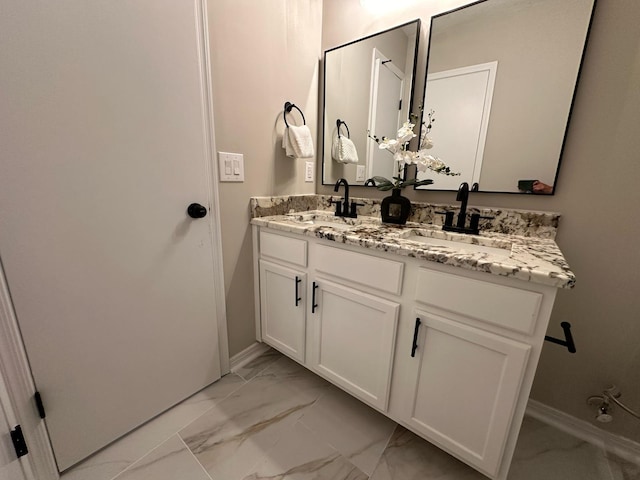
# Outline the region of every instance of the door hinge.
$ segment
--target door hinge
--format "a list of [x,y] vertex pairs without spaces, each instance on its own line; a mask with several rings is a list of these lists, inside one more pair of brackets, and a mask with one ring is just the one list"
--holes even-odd
[[17,425],[10,433],[17,457],[18,458],[28,454],[28,450],[25,439],[22,432],[20,425]]
[[34,395],[34,398],[35,402],[39,415],[41,419],[45,419],[46,415],[44,407],[40,393],[37,390]]
[[398,109],[401,110],[402,108],[402,99],[399,100],[399,105]]

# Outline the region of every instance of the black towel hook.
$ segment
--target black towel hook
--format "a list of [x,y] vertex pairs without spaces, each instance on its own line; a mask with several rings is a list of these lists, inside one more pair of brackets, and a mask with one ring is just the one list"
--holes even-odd
[[286,116],[287,113],[291,113],[291,110],[294,108],[299,111],[302,117],[303,123],[305,126],[306,124],[306,120],[303,113],[299,107],[298,107],[294,104],[288,101],[284,103],[284,111],[283,115],[286,126],[289,127],[289,125],[287,121]]
[[340,119],[337,119],[336,124],[338,137],[340,137],[340,129],[341,125],[344,125],[347,131],[347,138],[350,138],[350,134],[348,126],[345,122]]

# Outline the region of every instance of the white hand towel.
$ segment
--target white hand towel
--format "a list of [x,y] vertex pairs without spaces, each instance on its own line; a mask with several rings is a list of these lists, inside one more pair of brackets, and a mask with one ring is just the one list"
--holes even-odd
[[289,127],[287,127],[284,131],[282,139],[282,148],[286,150],[285,151],[287,157],[295,157],[295,153],[289,137]]
[[[285,129],[285,133],[283,136],[283,143],[287,152],[287,156],[298,158],[311,158],[315,155],[312,137],[309,128],[305,125],[297,126],[291,125]],[[290,149],[293,154],[292,156],[290,153]],[[286,145],[290,145],[291,149]]]
[[355,163],[356,165],[359,161],[355,144],[348,138],[342,135],[340,136],[335,136],[332,145],[332,157],[336,162],[344,164]]

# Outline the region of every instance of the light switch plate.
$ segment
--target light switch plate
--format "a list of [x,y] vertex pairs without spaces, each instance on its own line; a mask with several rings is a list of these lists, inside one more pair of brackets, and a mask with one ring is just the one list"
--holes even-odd
[[360,181],[364,182],[365,180],[365,166],[363,165],[359,165],[357,166],[356,177],[356,181]]
[[305,162],[305,182],[313,182],[314,178],[314,162]]
[[219,178],[221,182],[244,182],[244,163],[243,154],[223,152],[218,152],[219,168]]

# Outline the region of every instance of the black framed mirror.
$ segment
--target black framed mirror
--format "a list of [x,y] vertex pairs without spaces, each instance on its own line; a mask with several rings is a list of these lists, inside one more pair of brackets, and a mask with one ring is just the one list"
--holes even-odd
[[[414,109],[413,101],[420,26],[420,20],[415,20],[379,33],[324,51],[324,64],[323,151],[322,155],[323,171],[322,184],[334,184],[338,178],[345,178],[352,185],[364,185],[367,179],[377,175],[392,177],[393,161],[388,152],[380,151],[376,142],[368,136],[368,132],[379,137],[393,136]],[[338,142],[343,143],[345,138],[349,140],[348,153],[341,154]]]
[[581,65],[594,8],[595,0],[483,0],[431,18],[425,90],[424,112],[434,111],[434,121],[429,135],[434,145],[430,152],[445,161],[453,171],[462,172],[460,177],[442,177],[416,172],[417,179],[432,178],[435,184],[425,187],[431,190],[455,190],[461,182],[478,183],[480,192],[553,194],[555,187]]

